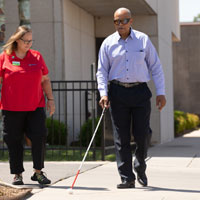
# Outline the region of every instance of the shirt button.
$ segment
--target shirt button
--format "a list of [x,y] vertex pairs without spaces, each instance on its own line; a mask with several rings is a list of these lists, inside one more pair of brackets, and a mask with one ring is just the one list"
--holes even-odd
[[125,51],[128,52],[128,50]]
[[127,62],[129,61],[127,60],[126,60]]
[[127,70],[128,72],[128,69]]
[[129,79],[128,77],[127,80]]

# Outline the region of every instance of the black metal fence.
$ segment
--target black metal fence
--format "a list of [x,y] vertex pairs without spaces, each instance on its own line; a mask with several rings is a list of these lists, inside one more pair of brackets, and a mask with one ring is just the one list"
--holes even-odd
[[[47,150],[60,150],[64,149],[68,153],[72,155],[72,157],[76,157],[76,154],[82,155],[90,141],[90,139],[95,128],[95,124],[98,119],[99,113],[99,108],[98,104],[99,98],[96,81],[52,81],[52,88],[55,100],[56,107],[56,111],[54,115],[51,119],[51,123],[49,123],[48,130],[49,131],[47,141]],[[95,160],[97,156],[96,153],[100,154],[102,160],[103,158],[101,141],[103,140],[102,136],[105,135],[101,132],[104,130],[100,128],[94,141],[95,141],[91,149],[92,153],[92,160]]]
[[[53,93],[55,100],[56,111],[52,118],[48,117],[48,111],[47,114],[47,123],[48,133],[46,147],[46,160],[81,160],[89,143],[95,128],[98,118],[101,113],[101,109],[98,104],[99,98],[99,94],[97,88],[97,81],[52,81],[52,87]],[[93,145],[87,157],[87,160],[104,160],[105,152],[105,145],[103,129],[104,131],[103,122],[100,127],[94,140]],[[6,146],[3,142],[1,134],[0,141],[0,157],[8,154]],[[25,144],[25,156],[30,156],[30,147]]]

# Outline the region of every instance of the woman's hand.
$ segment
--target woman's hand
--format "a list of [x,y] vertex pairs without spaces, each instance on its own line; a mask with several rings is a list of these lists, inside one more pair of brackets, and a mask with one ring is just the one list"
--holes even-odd
[[48,75],[44,75],[43,77],[42,75],[42,84],[41,82],[44,93],[45,92],[47,99],[47,110],[49,111],[49,115],[52,116],[54,114],[55,110],[55,104],[53,95],[51,85],[50,79]]
[[49,115],[52,116],[54,114],[55,110],[55,104],[53,99],[48,99],[47,104],[47,110],[49,111]]

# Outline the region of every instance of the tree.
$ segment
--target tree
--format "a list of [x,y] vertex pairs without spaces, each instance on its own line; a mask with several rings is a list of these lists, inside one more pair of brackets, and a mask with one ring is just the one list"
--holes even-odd
[[[19,15],[20,25],[26,25],[30,27],[31,23],[30,22],[30,0],[18,0],[18,5]],[[5,18],[5,0],[0,0],[0,54],[2,50],[2,46],[4,45],[5,33],[6,28],[5,23],[6,19]]]
[[196,17],[195,16],[193,21],[196,22],[200,22],[200,15],[199,13]]

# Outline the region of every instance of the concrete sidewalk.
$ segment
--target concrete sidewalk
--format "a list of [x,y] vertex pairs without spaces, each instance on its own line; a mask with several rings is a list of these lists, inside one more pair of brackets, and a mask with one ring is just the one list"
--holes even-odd
[[[171,142],[155,146],[149,149],[149,153],[147,173],[149,183],[147,187],[142,187],[136,182],[136,189],[117,189],[116,186],[121,181],[117,171],[116,162],[94,162],[90,164],[90,162],[85,163],[83,166],[92,165],[96,163],[97,164],[79,175],[73,190],[73,195],[68,194],[67,190],[73,184],[74,176],[62,180],[50,186],[43,189],[33,189],[33,195],[27,199],[32,200],[56,200],[54,199],[63,200],[65,199],[70,200],[88,200],[92,199],[97,200],[119,200],[124,199],[129,200],[144,200],[148,199],[159,200],[200,200],[200,131],[195,131],[188,134],[183,137],[177,138]],[[58,169],[62,169],[62,172],[66,171],[66,168],[69,164],[69,162],[61,163],[57,162],[58,167],[54,167],[54,173],[50,172],[49,177],[60,173]],[[73,167],[75,173],[77,171],[79,163]]]
[[[43,169],[47,176],[51,181],[52,185],[59,181],[73,176],[75,175],[80,165],[80,162],[62,162],[56,161],[58,162],[45,162],[45,168]],[[34,192],[38,192],[42,189],[40,185],[36,182],[31,180],[30,178],[33,174],[33,163],[31,162],[24,162],[24,166],[25,172],[24,170],[23,177],[24,185],[19,187],[25,188],[29,188],[38,189],[38,191],[34,189]],[[11,184],[13,180],[14,175],[10,175],[9,163],[7,162],[0,162],[0,180],[6,183],[7,183]],[[105,164],[105,162],[87,162],[83,165],[82,170],[82,172],[84,172]]]

